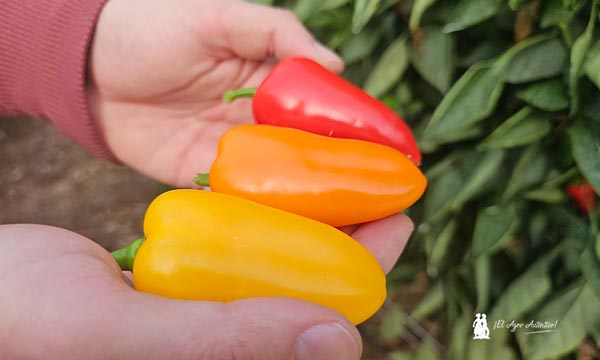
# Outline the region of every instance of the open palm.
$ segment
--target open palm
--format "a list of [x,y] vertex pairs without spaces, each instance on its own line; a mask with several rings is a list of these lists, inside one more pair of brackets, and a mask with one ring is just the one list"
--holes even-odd
[[90,56],[90,105],[109,146],[119,160],[154,178],[176,186],[190,187],[194,174],[207,171],[216,153],[217,143],[223,132],[234,125],[251,122],[250,102],[247,100],[225,105],[221,99],[224,92],[233,88],[258,85],[278,59],[294,55],[312,58],[334,71],[340,71],[343,65],[339,58],[318,44],[291,13],[235,0],[178,0],[174,2],[139,0],[111,0],[105,6],[98,22]]

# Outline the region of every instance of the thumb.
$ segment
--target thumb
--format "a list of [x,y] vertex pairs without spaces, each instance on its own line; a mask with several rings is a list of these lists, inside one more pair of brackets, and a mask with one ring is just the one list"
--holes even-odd
[[260,61],[273,56],[278,60],[293,56],[300,56],[312,59],[330,70],[338,73],[343,70],[344,64],[340,57],[317,41],[313,37],[294,14],[287,10],[239,1],[223,3],[223,6],[230,7],[225,13],[230,14],[221,20],[226,33],[224,38],[228,40],[227,48],[237,56],[248,60]]
[[362,349],[359,333],[345,318],[331,310],[317,305],[287,298],[255,298],[226,303],[173,300],[146,294],[133,293],[135,300],[122,303],[124,312],[119,318],[117,333],[119,346],[117,358],[136,359],[161,359],[172,358],[184,360],[215,359],[313,359],[359,359]]

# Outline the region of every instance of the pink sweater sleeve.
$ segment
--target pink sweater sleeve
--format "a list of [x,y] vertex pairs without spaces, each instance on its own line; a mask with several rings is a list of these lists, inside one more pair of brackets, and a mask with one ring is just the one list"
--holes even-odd
[[0,0],[0,114],[10,115],[23,114],[49,119],[63,132],[74,139],[95,154],[106,159],[114,160],[95,123],[90,114],[86,97],[86,66],[89,47],[97,18],[106,0]]

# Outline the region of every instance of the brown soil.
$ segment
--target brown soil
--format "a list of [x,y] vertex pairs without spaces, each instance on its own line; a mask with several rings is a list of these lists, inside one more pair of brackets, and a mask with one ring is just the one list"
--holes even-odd
[[52,225],[71,230],[91,238],[106,248],[112,250],[129,242],[141,235],[143,214],[147,205],[156,195],[165,190],[166,186],[153,181],[123,166],[118,166],[96,158],[71,140],[61,135],[50,122],[30,119],[14,119],[0,118],[0,185],[0,202],[3,206],[0,212],[0,224],[13,223],[31,223]]

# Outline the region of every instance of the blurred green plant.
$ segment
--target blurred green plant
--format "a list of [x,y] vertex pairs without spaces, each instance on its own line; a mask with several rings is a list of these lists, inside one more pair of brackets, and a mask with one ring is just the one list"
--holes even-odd
[[[365,325],[368,334],[374,326],[389,359],[538,359],[570,357],[600,343],[600,260],[599,209],[585,215],[565,193],[565,185],[586,180],[600,194],[600,49],[598,0],[286,0],[260,2],[292,9],[320,40],[339,52],[347,64],[343,75],[395,109],[412,127],[424,153],[423,168],[430,182],[426,195],[409,213],[418,227],[404,255],[389,277],[390,298],[377,318]],[[555,331],[537,335],[492,328],[494,321],[502,319],[508,322],[558,321]],[[487,313],[491,332],[489,341],[472,341],[474,313]],[[406,289],[421,281],[426,283],[415,305],[405,303]],[[414,347],[396,347],[403,342]]]

